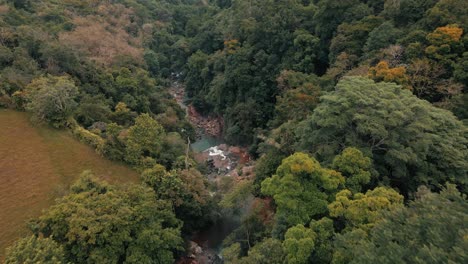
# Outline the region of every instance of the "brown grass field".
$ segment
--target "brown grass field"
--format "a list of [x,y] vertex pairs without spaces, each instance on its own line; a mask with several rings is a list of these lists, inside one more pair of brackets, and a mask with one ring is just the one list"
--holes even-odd
[[51,129],[45,126],[32,126],[28,115],[24,113],[0,109],[0,263],[6,246],[11,245],[13,241],[23,235],[28,234],[26,223],[28,219],[39,216],[41,212],[53,203],[54,199],[65,194],[69,186],[79,175],[83,170],[91,170],[96,175],[112,183],[138,182],[138,174],[126,166],[112,162],[100,156],[91,148],[77,141],[67,131]]

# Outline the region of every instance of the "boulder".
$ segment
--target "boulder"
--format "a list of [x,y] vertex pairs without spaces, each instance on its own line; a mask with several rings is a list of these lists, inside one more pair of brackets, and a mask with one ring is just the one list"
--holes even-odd
[[201,255],[203,253],[203,249],[197,243],[193,241],[189,241],[189,256],[193,258],[196,258],[196,256]]

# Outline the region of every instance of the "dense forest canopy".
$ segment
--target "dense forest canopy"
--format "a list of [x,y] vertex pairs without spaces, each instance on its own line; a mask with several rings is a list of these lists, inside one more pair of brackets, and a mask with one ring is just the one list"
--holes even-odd
[[[208,228],[225,216],[237,219],[235,229],[225,238],[218,258],[209,263],[458,263],[467,262],[468,108],[468,2],[463,0],[54,0],[0,0],[0,107],[30,112],[32,122],[65,130],[109,159],[126,164],[141,173],[141,183],[128,186],[113,186],[98,180],[87,170],[54,205],[28,224],[31,234],[12,245],[7,252],[6,263],[172,263],[185,257],[195,259],[184,244],[193,234]],[[228,144],[247,148],[252,160],[253,174],[241,166],[232,169],[238,177],[223,176],[209,177],[209,166],[196,158],[188,145],[201,136],[188,115],[191,111],[222,122],[221,138]],[[184,87],[184,103],[191,110],[187,111],[173,97],[171,90],[176,84]]]

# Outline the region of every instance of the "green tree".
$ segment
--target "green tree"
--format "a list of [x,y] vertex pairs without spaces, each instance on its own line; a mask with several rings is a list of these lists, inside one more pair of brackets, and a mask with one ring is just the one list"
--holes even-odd
[[319,100],[319,96],[321,92],[319,87],[315,85],[307,83],[295,89],[285,91],[281,96],[278,96],[275,108],[277,115],[274,122],[285,122],[288,120],[301,121],[307,117],[313,110],[317,105]]
[[186,153],[187,146],[187,142],[182,139],[179,133],[175,132],[170,132],[165,135],[162,142],[161,147],[164,151],[160,151],[158,158],[158,162],[163,165],[170,169],[174,168],[173,164],[176,162],[179,157],[184,157]]
[[130,110],[127,105],[123,102],[119,102],[115,105],[114,110],[115,111],[111,114],[110,118],[116,123],[120,125],[127,126],[133,123],[135,118],[138,117],[136,113]]
[[315,13],[314,20],[316,26],[315,30],[319,37],[324,40],[330,40],[332,37],[338,26],[344,22],[348,22],[359,19],[371,14],[371,9],[367,5],[359,3],[359,0],[348,0],[344,1],[334,0],[319,0],[317,6],[317,12]]
[[294,55],[294,63],[293,68],[298,71],[306,73],[313,73],[315,69],[316,58],[317,56],[318,46],[320,39],[305,30],[300,29],[295,31],[294,34],[293,46],[295,50]]
[[41,122],[47,122],[56,127],[61,127],[65,125],[67,120],[71,115],[77,106],[75,99],[78,93],[78,89],[70,78],[64,76],[60,77],[50,76],[40,77],[32,81],[27,87],[27,97],[29,101],[25,108],[33,113],[33,118]]
[[301,21],[311,21],[315,9],[313,5],[292,0],[282,0],[278,1],[268,0],[266,1],[237,1],[220,16],[225,26],[216,28],[224,35],[224,48],[210,54],[199,52],[194,53],[189,60],[187,79],[187,86],[188,94],[193,100],[194,106],[207,112],[213,112],[218,115],[223,115],[225,123],[225,136],[228,142],[239,144],[251,144],[255,139],[256,128],[264,128],[273,115],[275,100],[278,90],[275,81],[276,75],[283,69],[294,69],[310,73],[319,70],[316,69],[319,39],[311,33],[311,29],[303,27]]
[[196,168],[189,168],[191,169],[174,170],[169,173],[176,175],[182,182],[182,190],[177,194],[183,202],[180,206],[175,208],[176,216],[184,222],[184,231],[189,232],[194,232],[195,230],[199,230],[212,220],[212,211],[215,206],[208,190],[209,186],[205,176],[201,174]]
[[321,167],[318,161],[304,153],[296,153],[291,156],[284,159],[273,177],[265,179],[262,183],[262,192],[263,194],[272,196],[277,205],[276,216],[276,229],[281,235],[282,229],[295,225],[309,223],[312,217],[327,213],[328,200],[340,185],[344,184],[344,179],[339,172],[327,169]]
[[169,201],[171,202],[173,206],[180,206],[183,202],[180,196],[181,191],[183,182],[174,174],[167,172],[164,166],[158,164],[153,167],[149,169],[144,170],[141,175],[141,179],[143,183],[154,189],[158,199]]
[[386,17],[393,18],[393,20],[397,25],[402,26],[414,23],[420,19],[425,15],[426,11],[435,5],[439,1],[435,0],[400,0],[396,1],[390,0],[385,2],[385,9],[383,13]]
[[422,20],[426,26],[430,29],[450,24],[459,23],[462,27],[466,29],[468,25],[468,19],[466,15],[468,8],[468,4],[463,0],[439,0],[432,8],[428,10],[425,16]]
[[29,0],[9,0],[7,1],[13,3],[14,7],[20,9],[26,9],[30,8],[31,4],[31,1]]
[[135,119],[135,125],[129,128],[126,140],[126,154],[125,159],[130,163],[134,165],[142,165],[142,159],[146,157],[153,159],[157,159],[159,157],[161,150],[161,146],[165,133],[164,128],[148,114],[143,114]]
[[358,227],[365,229],[366,228],[370,228],[381,219],[382,211],[390,211],[403,206],[403,196],[394,190],[386,187],[378,187],[365,193],[366,194],[360,193],[353,194],[348,190],[340,191],[336,196],[336,200],[328,205],[330,212],[330,216],[336,218],[343,219],[347,229]]
[[329,59],[331,63],[335,63],[339,55],[344,52],[348,55],[361,56],[363,53],[363,48],[369,35],[369,33],[383,22],[383,18],[374,16],[368,16],[358,21],[354,21],[350,23],[342,23],[338,28],[336,36],[335,35],[330,44],[330,50]]
[[420,185],[426,183],[436,188],[442,183],[448,180],[459,183],[462,190],[467,182],[468,165],[466,161],[468,157],[468,139],[466,127],[449,112],[435,107],[425,101],[419,99],[407,91],[394,84],[386,83],[376,83],[369,79],[358,77],[347,77],[338,83],[334,92],[321,97],[321,102],[312,115],[305,121],[301,125],[296,133],[300,138],[299,149],[309,150],[321,160],[330,161],[346,146],[353,146],[363,151],[364,155],[372,158],[375,168],[381,176],[380,181],[390,181],[391,185],[400,189],[403,194],[413,191]]
[[441,64],[448,73],[452,73],[455,62],[457,58],[461,57],[464,50],[463,40],[462,39],[464,29],[455,24],[436,28],[432,33],[427,34],[427,39],[430,44],[425,50],[425,52],[428,57],[437,61]]
[[275,117],[270,122],[270,127],[277,127],[288,121],[292,121],[296,122],[304,119],[311,113],[318,103],[319,96],[321,93],[321,89],[319,79],[315,74],[307,74],[300,72],[288,70],[283,70],[276,79],[279,92],[279,94],[276,98],[275,111]]
[[364,47],[364,50],[367,52],[375,51],[390,46],[388,45],[394,44],[397,38],[401,33],[397,28],[395,28],[392,22],[384,22],[384,23],[372,30],[369,34],[368,38]]
[[179,250],[182,243],[180,235],[181,222],[176,219],[168,203],[157,199],[153,190],[142,186],[133,185],[123,189],[118,189],[103,182],[96,180],[89,172],[85,172],[71,188],[71,193],[62,198],[34,223],[33,231],[51,239],[64,246],[67,259],[74,263],[115,263],[123,261],[127,263],[169,263],[174,261],[173,252]]
[[0,45],[0,65],[1,67],[5,67],[9,65],[13,60],[13,52],[7,47],[3,45]]
[[305,227],[302,225],[297,225],[288,229],[286,233],[283,243],[284,250],[287,255],[287,263],[330,263],[332,258],[333,248],[332,242],[335,235],[332,219],[327,218],[323,218],[319,220],[312,220],[309,225],[309,228]]
[[465,195],[461,194],[454,185],[448,185],[440,194],[431,192],[426,188],[421,188],[417,194],[417,199],[409,204],[409,206],[386,213],[383,218],[372,230],[369,237],[353,248],[354,252],[352,263],[464,263],[468,261],[467,251],[468,247],[467,239],[468,231],[466,224],[468,217],[468,203]]
[[346,264],[351,262],[356,251],[355,249],[361,245],[365,243],[365,241],[368,237],[368,230],[364,230],[360,228],[357,228],[342,234],[337,234],[334,239],[333,248],[333,254],[331,263],[336,264]]
[[142,172],[141,177],[143,182],[155,191],[157,198],[170,202],[178,218],[184,221],[184,231],[192,231],[203,226],[209,218],[208,212],[210,203],[209,194],[207,188],[207,183],[201,173],[195,169],[176,170],[168,171],[161,165],[158,164],[153,167]]
[[93,96],[85,95],[80,101],[79,105],[75,114],[77,121],[85,127],[89,127],[95,122],[101,121],[102,122],[108,122],[112,112],[111,111],[109,106],[106,101],[104,96]]
[[283,264],[285,259],[285,255],[283,247],[281,241],[276,239],[268,238],[263,241],[257,244],[249,250],[248,255],[240,260],[239,263],[244,264]]
[[454,66],[454,76],[456,80],[462,83],[466,86],[468,86],[468,52],[464,52],[462,58],[460,58]]
[[228,193],[225,194],[220,202],[220,206],[224,208],[230,209],[237,213],[245,206],[244,202],[250,197],[252,196],[252,189],[253,187],[252,182],[247,180],[248,181],[243,181],[235,184]]
[[280,151],[274,148],[266,152],[256,161],[255,170],[255,177],[253,185],[254,191],[253,189],[254,194],[261,194],[261,184],[265,179],[274,175],[278,167],[282,161],[285,157]]
[[311,230],[316,233],[315,244],[314,249],[311,254],[311,259],[316,263],[330,263],[333,253],[333,242],[335,235],[334,222],[329,218],[325,217],[319,220],[312,220],[309,225]]
[[145,61],[148,67],[148,71],[150,72],[152,76],[158,76],[160,73],[160,64],[158,60],[158,55],[154,52],[150,50],[149,51],[145,51],[144,56]]
[[[240,216],[240,225],[234,230],[231,233],[223,242],[228,245],[235,243],[239,244],[241,248],[240,255],[251,254],[251,250],[257,246],[265,238],[270,236],[272,225],[272,212],[270,206],[271,202],[267,199],[253,198],[248,192],[247,195],[241,194],[237,195],[243,198],[239,199],[237,207],[241,207],[238,205],[244,205],[244,209],[246,204],[249,206],[249,210],[235,211],[232,214]],[[262,245],[256,248],[262,250]],[[248,187],[248,183],[243,184]],[[250,258],[250,262],[255,259]],[[223,203],[221,206],[225,206]]]
[[27,264],[40,263],[61,264],[65,263],[65,256],[63,248],[56,242],[50,238],[39,238],[33,235],[32,236],[26,237],[16,241],[14,245],[8,248],[6,253],[5,264]]
[[210,73],[206,66],[208,58],[208,55],[200,51],[198,51],[191,56],[188,61],[188,69],[187,75],[185,79],[186,85],[186,90],[188,95],[192,97],[197,95],[201,92],[206,92],[204,85],[210,79],[206,79],[210,76],[208,74]]
[[231,264],[235,264],[239,263],[239,259],[241,251],[241,248],[239,243],[235,243],[227,247],[223,248],[221,254],[225,263]]
[[294,264],[304,264],[309,263],[309,258],[315,246],[316,233],[300,224],[295,226],[288,229],[285,235],[285,238],[283,244],[284,249],[287,255],[287,263]]
[[256,104],[252,100],[245,103],[239,103],[232,108],[226,110],[225,121],[227,128],[225,137],[227,141],[233,144],[241,144],[245,145],[252,142],[255,128],[259,126],[262,119],[262,115],[261,110],[257,108]]
[[341,154],[336,156],[333,160],[332,164],[332,168],[342,173],[346,180],[345,186],[349,189],[355,193],[361,191],[362,187],[369,183],[371,179],[371,174],[372,162],[370,158],[364,156],[362,152],[355,148],[350,147],[343,150]]

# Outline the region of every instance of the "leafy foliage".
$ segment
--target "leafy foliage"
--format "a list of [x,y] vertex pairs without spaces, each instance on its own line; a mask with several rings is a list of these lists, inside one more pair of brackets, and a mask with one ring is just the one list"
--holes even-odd
[[11,247],[7,249],[7,255],[5,261],[5,263],[11,264],[16,263],[45,263],[58,264],[65,263],[64,251],[62,247],[56,242],[49,238],[39,238],[33,235],[32,236],[26,237],[19,240]]
[[407,91],[402,90],[397,85],[386,83],[375,83],[369,79],[351,77],[343,80],[338,84],[335,91],[322,97],[322,102],[316,109],[309,119],[303,122],[302,129],[297,133],[302,136],[301,143],[302,149],[307,149],[314,153],[321,159],[330,160],[341,150],[342,146],[356,146],[372,157],[376,169],[383,180],[388,177],[391,184],[397,187],[405,193],[410,190],[414,190],[419,184],[429,184],[435,187],[448,180],[465,186],[467,177],[466,159],[468,154],[467,147],[466,127],[449,112],[433,107],[428,103],[418,99]]
[[78,91],[74,83],[68,77],[56,77],[51,76],[47,77],[42,77],[34,80],[28,85],[26,97],[27,97],[29,102],[26,104],[26,108],[32,112],[35,119],[49,123],[56,127],[61,127],[65,125],[67,120],[71,115],[77,105],[75,98],[77,95]]
[[364,242],[355,248],[353,263],[391,263],[403,261],[418,262],[428,260],[435,263],[440,262],[455,262],[462,263],[468,259],[465,253],[466,245],[466,236],[468,232],[464,223],[467,217],[468,204],[465,196],[460,194],[453,185],[448,185],[440,194],[432,193],[424,188],[419,190],[417,199],[410,203],[409,207],[401,208],[385,214],[383,220],[378,223]]
[[285,250],[287,253],[287,262],[290,263],[297,264],[308,263],[308,258],[315,245],[314,242],[316,234],[311,230],[306,228],[302,225],[297,225],[297,226],[289,228],[285,235],[285,239],[283,243]]
[[404,67],[400,67],[390,68],[389,67],[388,63],[385,61],[383,61],[378,63],[375,67],[371,67],[369,70],[369,75],[372,79],[376,81],[393,82],[407,87],[404,88],[410,89],[412,88],[406,85],[408,82],[408,78],[406,74],[406,70]]
[[288,227],[294,225],[308,223],[313,216],[323,215],[328,211],[327,206],[329,197],[335,192],[340,185],[344,183],[344,179],[339,172],[328,169],[322,168],[318,162],[306,154],[302,153],[297,153],[289,157],[285,158],[278,168],[276,173],[272,178],[268,178],[262,182],[262,193],[273,197],[277,205],[276,222],[278,231],[281,232],[284,227]]
[[330,217],[341,218],[346,222],[345,227],[350,228],[359,227],[364,229],[372,227],[375,223],[379,221],[381,216],[382,211],[390,211],[403,205],[403,197],[397,192],[392,189],[382,187],[378,187],[368,191],[364,194],[360,193],[353,194],[348,190],[340,191],[336,196],[336,200],[329,204]]
[[165,134],[163,127],[155,120],[147,114],[143,114],[135,120],[135,125],[129,128],[128,134],[126,140],[126,157],[127,161],[133,164],[138,165],[144,157],[148,157],[154,159],[158,157],[161,151],[162,140]]
[[[467,71],[468,1],[458,0],[235,0],[182,0],[50,1],[9,0],[0,2],[0,106],[30,111],[35,119],[59,127],[69,127],[75,136],[111,159],[128,163],[142,172],[143,186],[116,188],[85,177],[37,222],[34,231],[40,235],[22,240],[12,252],[17,257],[62,258],[60,243],[66,262],[100,262],[170,263],[181,245],[180,230],[186,235],[205,226],[221,206],[240,215],[240,224],[225,241],[224,258],[228,263],[326,263],[465,262],[463,225],[468,166],[468,145],[466,125],[458,120],[468,120]],[[207,182],[191,161],[186,164],[186,139],[195,139],[195,131],[186,118],[186,114],[167,91],[174,81],[186,84],[187,100],[198,112],[224,121],[223,136],[227,143],[249,146],[252,157],[257,157],[254,181],[245,181],[223,194],[209,195]],[[445,182],[456,183],[461,195],[451,186],[438,194],[420,191],[413,203],[414,193],[421,184],[438,191]],[[443,222],[451,225],[444,234]],[[435,207],[438,215],[428,211]]]
[[211,206],[206,182],[202,174],[195,169],[175,170],[169,172],[161,165],[157,164],[152,168],[144,170],[141,175],[142,182],[154,190],[158,199],[164,200],[170,202],[178,218],[184,221],[184,231],[189,232],[201,227],[208,221],[211,220],[207,214]]
[[364,156],[362,152],[355,148],[350,147],[343,150],[341,154],[336,156],[333,160],[332,164],[332,168],[342,173],[342,175],[347,179],[345,184],[347,188],[354,192],[360,191],[362,187],[370,182],[371,178],[371,171],[372,163],[370,158]]
[[97,181],[89,172],[85,172],[78,181],[71,188],[71,193],[60,200],[33,224],[33,231],[51,239],[64,246],[66,258],[72,262],[115,263],[122,260],[131,263],[165,263],[173,261],[173,252],[180,249],[182,241],[180,234],[180,221],[176,219],[167,203],[156,198],[153,190],[140,186],[131,186],[125,189],[118,189],[105,183]]
[[257,244],[249,250],[248,256],[241,259],[239,263],[252,264],[256,263],[263,264],[279,264],[284,263],[285,256],[283,248],[280,241],[272,238],[269,238]]

